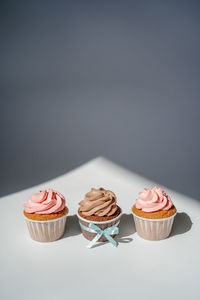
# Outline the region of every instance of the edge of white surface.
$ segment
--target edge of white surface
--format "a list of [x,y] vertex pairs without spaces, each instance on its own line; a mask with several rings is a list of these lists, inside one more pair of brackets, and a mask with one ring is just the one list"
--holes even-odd
[[25,193],[30,192],[30,194],[34,191],[32,190],[37,190],[43,188],[43,186],[49,186],[54,185],[54,186],[61,180],[66,179],[71,176],[75,175],[77,172],[81,172],[86,170],[89,171],[93,169],[97,168],[101,171],[106,171],[104,170],[120,173],[121,176],[126,176],[126,178],[130,178],[136,185],[142,182],[143,182],[143,186],[140,188],[142,188],[154,185],[158,185],[164,189],[171,194],[172,193],[186,200],[186,199],[194,202],[199,205],[198,200],[197,200],[186,195],[184,195],[169,188],[159,183],[147,178],[133,172],[128,169],[117,164],[103,157],[99,156],[66,173],[52,179],[30,187],[26,189],[9,194],[0,198],[0,202],[3,198],[5,200],[21,194],[23,195]]
[[66,176],[70,175],[83,168],[89,166],[89,165],[94,163],[100,159],[103,159],[103,157],[97,157],[93,159],[84,163],[77,167],[73,169],[68,172],[58,176],[52,179],[45,181],[42,182],[38,184],[34,185],[22,190],[8,194],[2,197],[0,197],[0,200],[3,199],[11,197],[12,195],[16,195],[21,193],[26,192],[33,189],[37,189],[36,188],[41,186],[42,185],[51,185],[51,182],[54,182],[59,180]]

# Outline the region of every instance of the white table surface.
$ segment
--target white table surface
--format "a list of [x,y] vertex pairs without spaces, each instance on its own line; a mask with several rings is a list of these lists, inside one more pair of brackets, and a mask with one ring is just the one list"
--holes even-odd
[[[1,300],[10,299],[132,299],[200,299],[200,202],[165,188],[170,195],[179,213],[176,218],[172,234],[168,239],[161,241],[147,241],[140,238],[135,231],[131,210],[139,191],[146,187],[156,184],[102,158],[98,158],[58,178],[20,192],[0,198],[0,235],[1,239],[0,256],[0,296]],[[91,188],[101,186],[112,190],[117,194],[118,204],[122,207],[124,215],[121,220],[121,229],[119,237],[119,246],[115,249],[110,243],[102,244],[92,249],[85,248],[88,242],[82,235],[75,215],[78,207],[78,203]],[[52,188],[64,194],[69,211],[65,234],[62,239],[51,243],[41,243],[31,240],[22,213],[24,204],[32,193],[46,188]]]

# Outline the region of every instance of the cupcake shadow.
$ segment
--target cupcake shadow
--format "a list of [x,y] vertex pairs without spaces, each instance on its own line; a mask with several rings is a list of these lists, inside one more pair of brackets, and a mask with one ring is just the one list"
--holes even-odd
[[66,223],[66,227],[65,232],[63,236],[63,238],[66,238],[71,236],[75,236],[81,234],[81,231],[77,215],[70,215],[72,216],[67,216]]
[[133,239],[129,237],[131,235],[135,233],[136,231],[134,222],[132,214],[122,214],[120,221],[119,230],[119,234],[117,235],[116,240],[120,243],[128,243],[132,242]]
[[175,217],[173,226],[171,234],[171,237],[174,236],[186,233],[187,232],[190,230],[193,224],[190,217],[187,213],[183,212],[179,212],[181,213],[177,213],[176,217]]

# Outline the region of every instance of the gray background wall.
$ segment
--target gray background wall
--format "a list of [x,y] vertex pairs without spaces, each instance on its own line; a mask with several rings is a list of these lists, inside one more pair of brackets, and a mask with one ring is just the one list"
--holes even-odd
[[132,170],[195,198],[199,198],[199,153],[200,149],[199,132],[199,85],[200,21],[198,1],[6,1],[1,3],[0,15],[1,53],[0,81],[1,85],[1,168],[1,195],[17,191],[62,174],[99,155],[104,156]]

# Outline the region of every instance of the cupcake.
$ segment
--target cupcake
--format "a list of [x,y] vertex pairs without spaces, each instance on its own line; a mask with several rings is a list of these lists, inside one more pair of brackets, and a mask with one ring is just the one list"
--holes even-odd
[[61,238],[64,233],[66,221],[66,217],[68,210],[65,204],[65,199],[63,195],[58,192],[51,189],[41,191],[38,193],[32,194],[28,201],[24,206],[24,214],[30,235],[32,239],[41,242],[51,242]]
[[167,238],[170,234],[172,227],[175,215],[176,215],[176,209],[172,202],[170,198],[165,191],[158,187],[155,186],[147,190],[146,188],[141,192],[140,192],[135,204],[132,209],[133,214],[137,233],[141,237],[148,240],[161,240]]
[[117,246],[117,242],[113,238],[118,234],[119,228],[118,230],[119,220],[121,215],[121,211],[120,207],[116,204],[116,195],[112,191],[101,188],[98,189],[92,188],[91,191],[86,194],[84,199],[79,203],[80,207],[78,211],[78,215],[79,221],[83,235],[88,240],[92,241],[88,246],[89,248],[93,246],[96,242],[102,242],[109,241],[115,246]]

